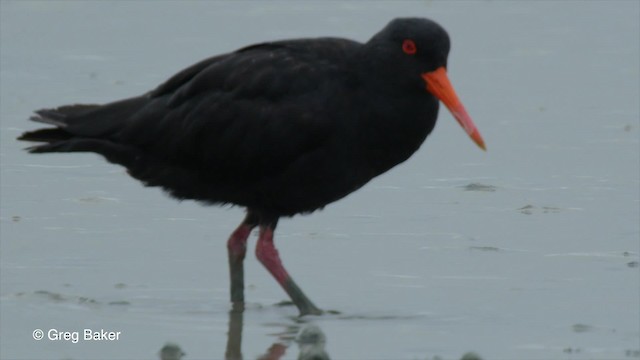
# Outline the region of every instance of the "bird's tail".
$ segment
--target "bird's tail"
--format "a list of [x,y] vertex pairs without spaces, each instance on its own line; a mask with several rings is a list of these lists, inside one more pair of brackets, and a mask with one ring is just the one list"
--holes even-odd
[[136,97],[103,105],[85,104],[68,105],[50,109],[37,110],[30,120],[56,126],[25,132],[17,140],[40,142],[47,143],[28,148],[32,152],[55,152],[92,151],[83,147],[75,148],[71,145],[78,144],[77,140],[100,139],[106,140],[119,130],[123,128],[130,117],[144,106],[146,102],[146,97]]
[[[48,124],[56,126],[55,128],[44,128],[23,133],[17,140],[52,143],[68,140],[74,136],[73,134],[64,130],[68,125],[67,123],[70,118],[76,117],[99,107],[101,105],[70,105],[52,109],[44,109],[36,111],[30,120],[37,122]],[[37,148],[38,146],[29,148],[31,150]]]

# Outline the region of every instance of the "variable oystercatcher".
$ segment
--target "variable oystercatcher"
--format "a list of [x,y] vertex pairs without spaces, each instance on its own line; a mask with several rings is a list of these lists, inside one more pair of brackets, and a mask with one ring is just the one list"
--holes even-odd
[[243,261],[250,232],[259,226],[256,256],[289,295],[302,315],[321,313],[295,283],[283,266],[273,242],[275,228],[280,217],[312,212],[347,195],[411,156],[434,128],[441,100],[474,142],[484,150],[485,146],[479,133],[453,89],[446,72],[450,41],[447,32],[435,22],[421,18],[401,18],[394,20],[365,43],[337,38],[296,39],[263,43],[242,48],[234,52],[209,58],[183,70],[155,89],[141,96],[101,105],[70,105],[36,111],[31,120],[56,126],[24,133],[19,139],[46,143],[29,148],[32,153],[65,152],[93,152],[127,168],[129,174],[149,186],[159,186],[177,199],[193,199],[209,204],[233,204],[247,208],[247,216],[227,241],[230,270],[231,300],[235,307],[244,305]]

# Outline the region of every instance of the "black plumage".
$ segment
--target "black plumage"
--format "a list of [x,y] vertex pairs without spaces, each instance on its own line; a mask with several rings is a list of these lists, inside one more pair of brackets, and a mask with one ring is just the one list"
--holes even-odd
[[61,152],[94,152],[102,155],[109,161],[126,167],[130,175],[149,186],[159,186],[177,199],[192,199],[211,204],[232,204],[247,207],[249,215],[243,224],[251,228],[258,225],[274,228],[279,217],[312,212],[355,191],[373,178],[405,160],[418,149],[435,125],[439,103],[437,93],[427,90],[429,85],[424,75],[446,67],[450,39],[444,29],[429,19],[395,19],[366,43],[334,38],[288,40],[258,44],[204,60],[178,73],[155,89],[141,96],[102,105],[73,105],[37,111],[32,120],[56,126],[24,133],[19,139],[44,142],[29,149],[34,153]]

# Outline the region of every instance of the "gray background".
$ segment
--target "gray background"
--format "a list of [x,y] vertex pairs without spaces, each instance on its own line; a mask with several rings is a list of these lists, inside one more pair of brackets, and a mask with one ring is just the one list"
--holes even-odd
[[[396,16],[425,16],[440,22],[453,38],[448,70],[454,86],[486,140],[489,152],[479,151],[445,110],[435,131],[411,160],[378,178],[358,192],[316,214],[282,221],[275,236],[284,262],[303,289],[320,307],[341,313],[299,320],[294,308],[273,306],[287,296],[251,255],[246,263],[248,309],[243,318],[242,354],[248,359],[258,358],[274,344],[287,348],[284,359],[296,359],[299,347],[291,339],[304,325],[315,324],[327,335],[326,352],[335,359],[457,359],[470,350],[487,359],[620,359],[640,357],[639,304],[639,32],[640,5],[638,1],[532,2],[473,1],[377,2],[60,2],[2,1],[0,51],[1,180],[0,357],[6,359],[151,359],[168,340],[179,344],[187,354],[185,359],[223,358],[228,339],[228,275],[225,240],[244,215],[239,208],[205,208],[193,202],[173,202],[157,189],[145,189],[119,168],[91,154],[28,155],[14,137],[38,125],[26,122],[32,110],[64,104],[106,102],[146,92],[182,68],[212,55],[264,40],[329,35],[365,41]],[[35,328],[77,331],[86,328],[122,331],[118,342],[60,342],[31,339]]]

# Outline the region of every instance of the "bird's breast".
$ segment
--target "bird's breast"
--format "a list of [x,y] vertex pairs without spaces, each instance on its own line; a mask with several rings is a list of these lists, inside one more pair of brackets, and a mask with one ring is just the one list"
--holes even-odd
[[362,130],[361,134],[362,150],[369,166],[373,169],[376,176],[407,160],[421,145],[434,128],[438,112],[438,102],[431,97],[425,96],[417,99],[393,100],[384,105],[378,105],[367,113],[367,117],[361,119],[360,124]]

